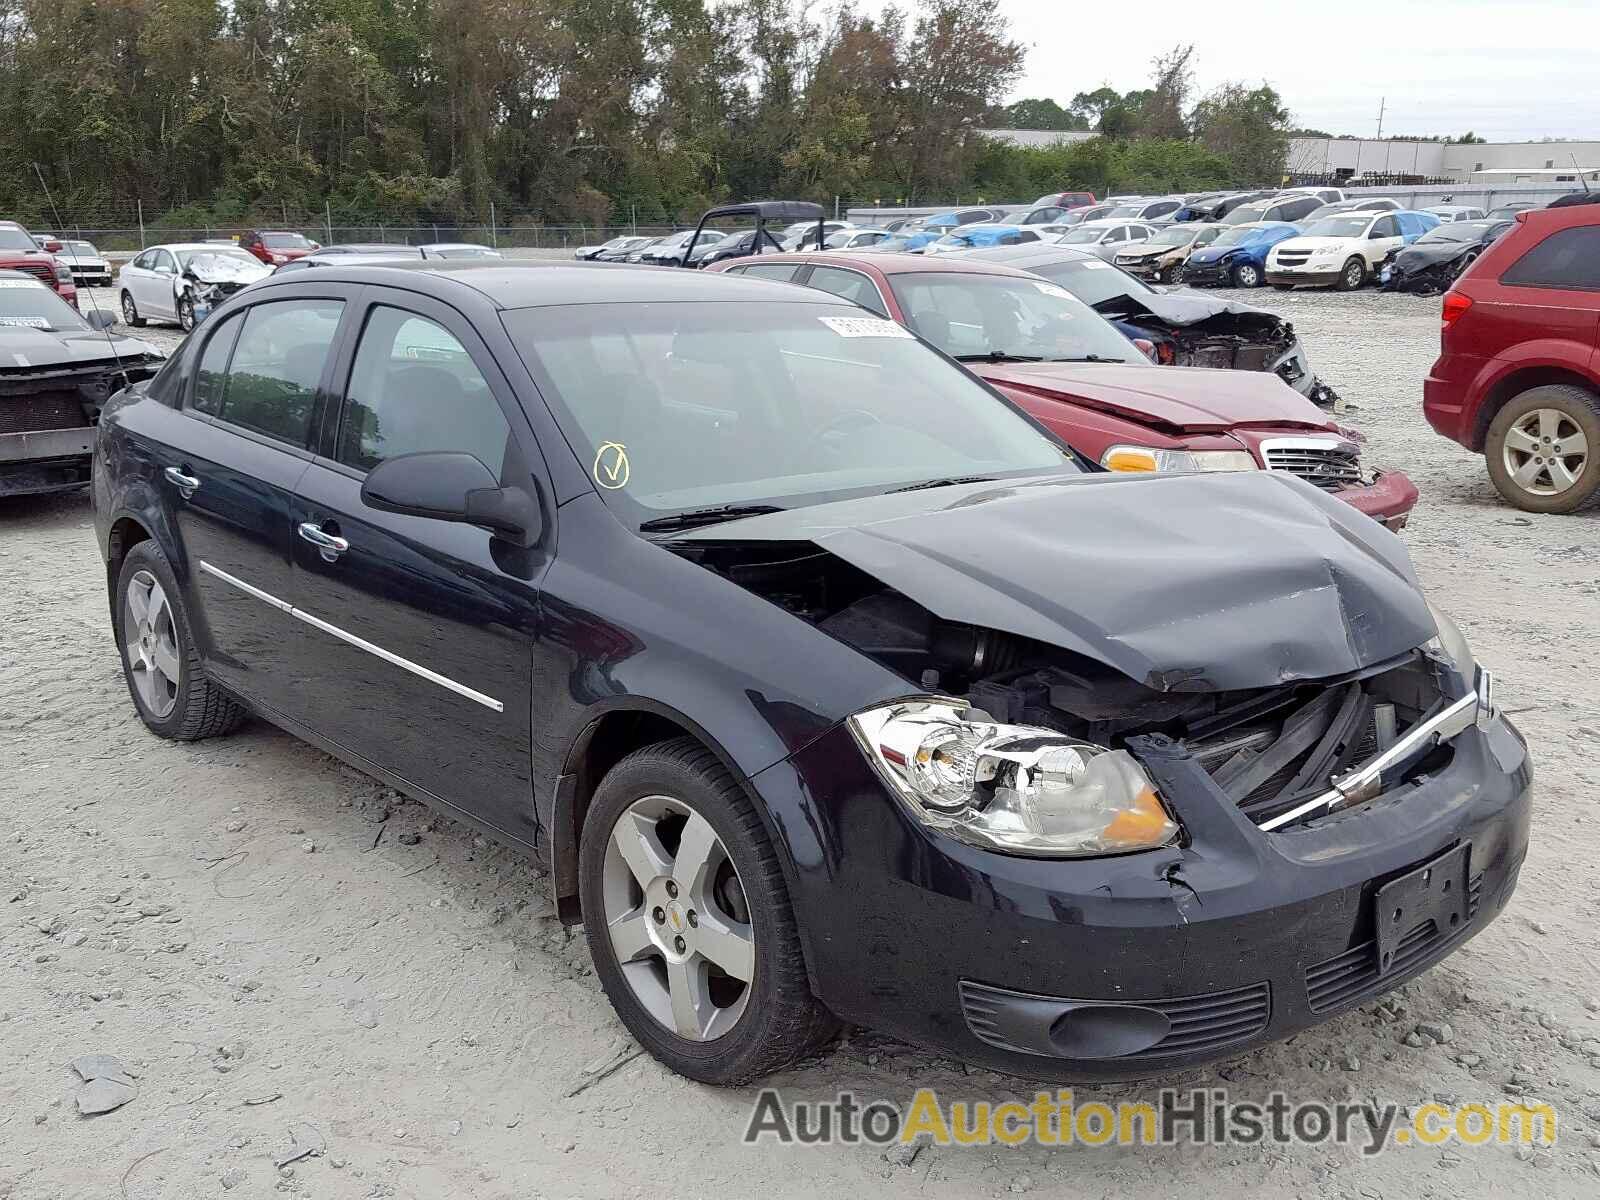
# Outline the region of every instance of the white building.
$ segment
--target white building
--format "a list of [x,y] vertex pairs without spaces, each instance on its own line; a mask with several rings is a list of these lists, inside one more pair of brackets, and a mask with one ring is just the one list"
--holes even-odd
[[[1476,143],[1466,144],[1346,138],[1296,138],[1291,139],[1287,165],[1290,173],[1408,175],[1455,180],[1464,183],[1548,183],[1556,181],[1549,172],[1572,167],[1570,182],[1575,182],[1580,171],[1592,178],[1600,166],[1600,141],[1568,142]],[[1519,169],[1531,171],[1526,177],[1499,172]]]

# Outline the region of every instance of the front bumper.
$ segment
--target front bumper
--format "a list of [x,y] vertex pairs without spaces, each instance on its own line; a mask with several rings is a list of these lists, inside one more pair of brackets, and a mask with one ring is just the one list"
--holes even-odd
[[96,431],[91,425],[77,428],[0,435],[0,496],[38,494],[81,487],[89,482],[89,472]]
[[1340,278],[1342,263],[1327,270],[1314,270],[1309,267],[1296,267],[1290,268],[1274,267],[1269,264],[1266,271],[1266,280],[1270,285],[1298,287],[1307,286],[1331,286],[1337,283]]
[[92,286],[110,286],[112,279],[109,267],[87,268],[72,267],[71,271],[75,287]]
[[[1458,947],[1498,915],[1513,891],[1528,839],[1531,771],[1523,744],[1501,717],[1457,735],[1452,761],[1421,783],[1403,785],[1361,806],[1269,834],[1256,826],[1223,796],[1191,756],[1163,738],[1144,739],[1137,752],[1185,828],[1185,844],[1115,858],[1055,861],[1001,856],[937,837],[888,795],[841,727],[752,781],[776,814],[794,868],[792,890],[816,993],[837,1016],[1004,1072],[1047,1079],[1144,1077],[1226,1057],[1293,1034],[1402,984]],[[1374,896],[1380,887],[1463,846],[1473,904],[1454,932],[1417,927],[1380,974]],[[1068,1013],[1082,1011],[1094,1019],[1076,1024]]]
[[1191,259],[1181,270],[1181,283],[1205,286],[1224,286],[1231,283],[1231,271],[1234,264],[1221,261],[1196,263]]
[[1332,494],[1396,532],[1404,528],[1420,496],[1417,487],[1403,472],[1377,473],[1371,485],[1346,488]]

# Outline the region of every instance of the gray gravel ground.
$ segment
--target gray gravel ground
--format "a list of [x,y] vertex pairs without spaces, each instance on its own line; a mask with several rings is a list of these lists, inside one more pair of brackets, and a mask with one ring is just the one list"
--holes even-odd
[[[639,1057],[596,986],[582,941],[563,932],[530,865],[262,723],[225,740],[182,746],[152,739],[133,716],[109,632],[86,495],[0,504],[0,733],[0,1197],[51,1200],[283,1194],[322,1197],[690,1196],[855,1194],[1314,1197],[1594,1196],[1600,1189],[1600,910],[1594,885],[1600,833],[1592,798],[1600,781],[1600,516],[1526,518],[1498,502],[1479,459],[1431,434],[1420,414],[1420,382],[1437,349],[1438,301],[1387,295],[1257,294],[1296,320],[1318,371],[1354,403],[1371,462],[1409,470],[1424,496],[1406,538],[1429,592],[1463,624],[1532,743],[1538,775],[1535,838],[1512,908],[1480,938],[1392,998],[1220,1067],[1148,1084],[1078,1088],[1078,1100],[1153,1097],[1160,1083],[1225,1087],[1247,1100],[1281,1087],[1297,1099],[1474,1102],[1525,1094],[1557,1105],[1563,1125],[1554,1149],[1408,1146],[1372,1158],[1334,1147],[928,1149],[888,1157],[866,1145],[782,1149],[739,1145],[755,1092],[702,1089]],[[1034,1087],[860,1032],[774,1081],[796,1098],[827,1098],[842,1090],[904,1102],[923,1085],[950,1099],[1030,1100]],[[92,1051],[121,1056],[140,1095],[108,1116],[79,1117],[69,1060]],[[278,1171],[295,1146],[322,1151]]]

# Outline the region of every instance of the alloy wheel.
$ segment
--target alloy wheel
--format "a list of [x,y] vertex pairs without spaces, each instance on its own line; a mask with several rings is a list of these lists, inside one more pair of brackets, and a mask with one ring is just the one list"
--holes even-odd
[[1555,496],[1565,492],[1575,485],[1584,473],[1590,451],[1585,433],[1570,415],[1555,409],[1542,408],[1532,410],[1520,417],[1506,430],[1502,443],[1502,460],[1507,474],[1516,485],[1532,495]]
[[127,587],[122,632],[129,672],[137,695],[148,713],[159,720],[170,714],[176,703],[180,672],[180,658],[171,607],[161,585],[150,571],[140,570],[133,575]]
[[1237,268],[1236,273],[1238,285],[1245,288],[1254,288],[1260,284],[1260,275],[1258,269],[1252,264],[1244,264]]
[[178,301],[178,316],[181,329],[190,333],[195,327],[195,315],[193,302],[191,298],[186,295]]
[[745,893],[725,846],[706,819],[681,800],[656,794],[636,800],[620,815],[608,838],[602,874],[603,905],[608,937],[622,975],[638,1002],[657,1023],[685,1040],[708,1042],[728,1034],[743,1015],[751,993],[755,969],[755,942]]
[[1359,261],[1353,260],[1346,266],[1344,274],[1346,287],[1351,290],[1359,288],[1365,277],[1365,269]]
[[121,299],[121,308],[124,325],[132,325],[137,315],[134,303],[130,294],[123,292]]

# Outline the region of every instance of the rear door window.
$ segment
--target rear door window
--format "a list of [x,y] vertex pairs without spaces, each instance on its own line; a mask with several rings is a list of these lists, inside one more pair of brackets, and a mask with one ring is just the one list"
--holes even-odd
[[1513,286],[1592,291],[1600,290],[1600,225],[1571,228],[1554,233],[1533,247],[1501,275],[1501,283]]
[[299,448],[308,445],[317,389],[327,363],[344,307],[343,301],[294,299],[257,304],[243,313],[243,323],[226,375],[218,413],[223,420]]
[[811,287],[819,289],[882,314],[886,315],[887,309],[874,282],[866,276],[858,272],[827,266],[814,267],[808,282]]

